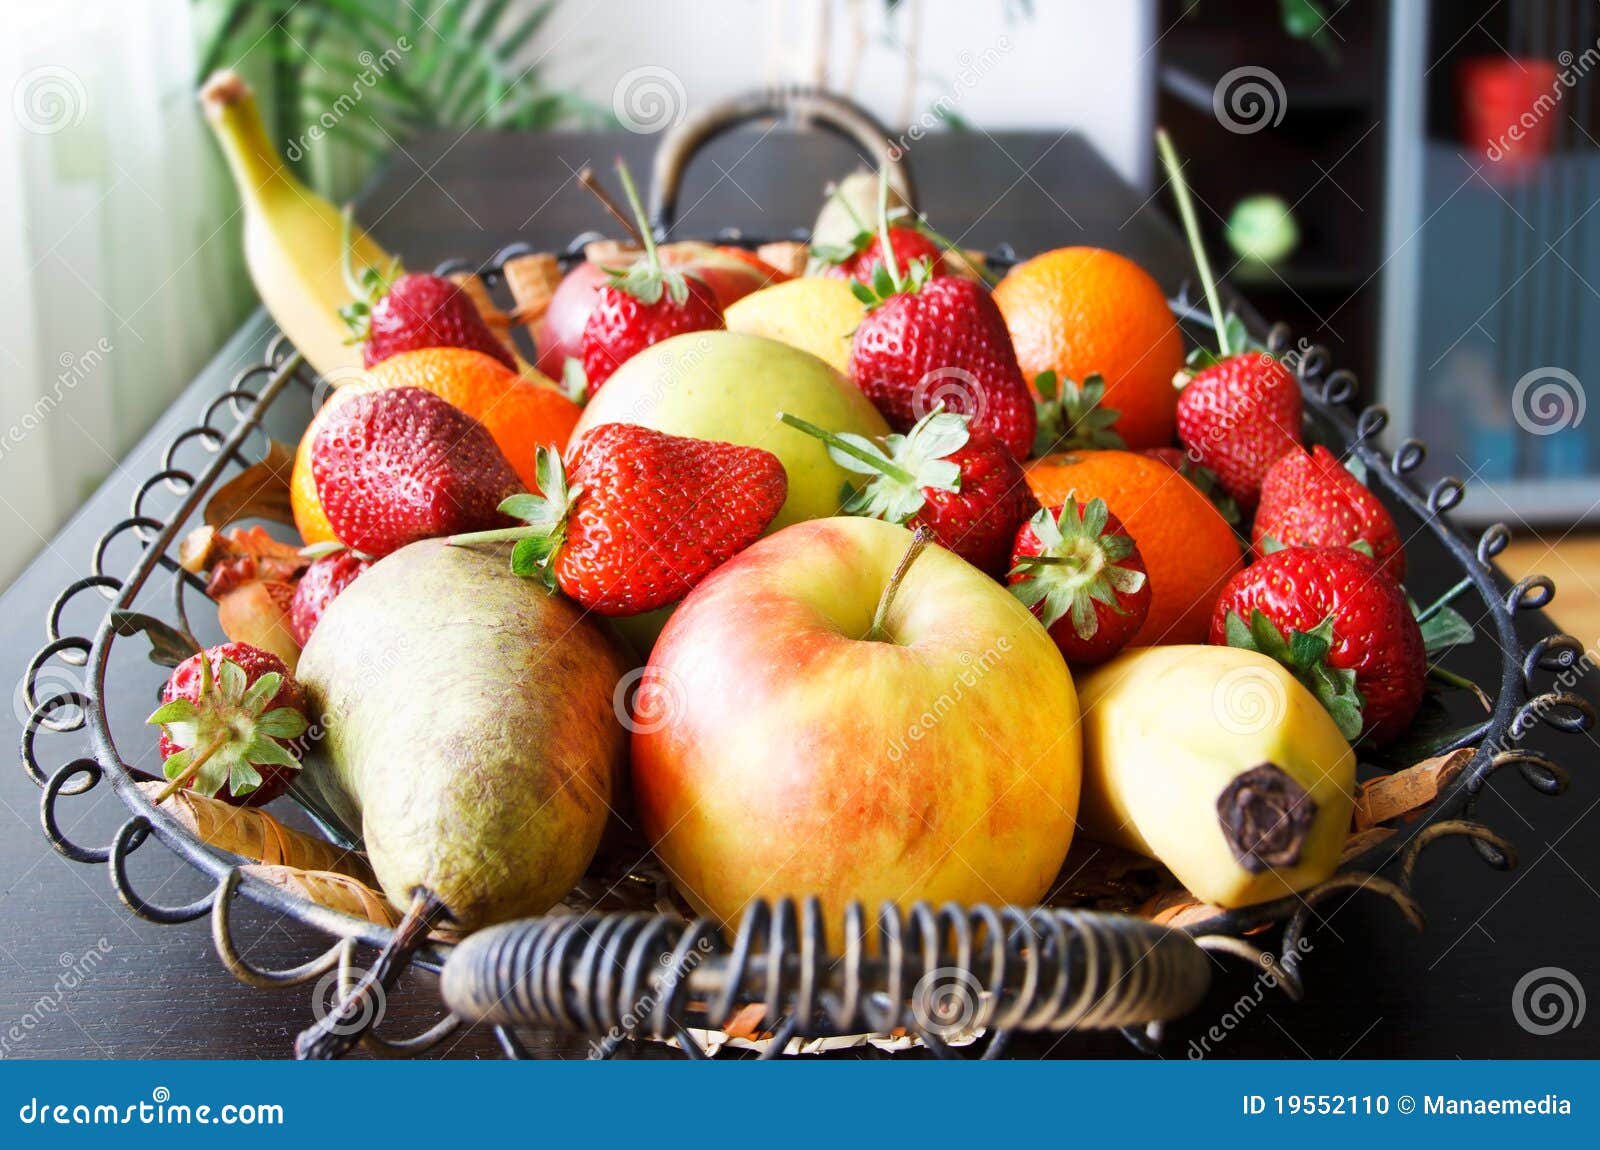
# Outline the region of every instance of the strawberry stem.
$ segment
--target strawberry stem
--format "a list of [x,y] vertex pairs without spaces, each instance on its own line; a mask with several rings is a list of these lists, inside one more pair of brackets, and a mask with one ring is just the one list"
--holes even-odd
[[1471,577],[1465,577],[1426,607],[1416,612],[1416,620],[1419,625],[1425,623],[1445,608],[1457,597],[1472,587],[1473,583]]
[[911,566],[932,539],[932,532],[926,526],[919,526],[913,535],[911,542],[891,576],[880,597],[866,639],[870,641],[884,641],[887,637],[885,628],[887,617],[895,598]]
[[886,169],[880,168],[878,192],[878,219],[879,241],[883,249],[882,253],[885,267],[896,292],[901,291],[904,285],[891,239],[888,218],[888,179]]
[[542,533],[544,529],[536,525],[525,525],[516,527],[486,530],[448,536],[444,542],[449,546],[458,546],[482,543],[517,541]]
[[195,778],[205,763],[229,741],[229,732],[223,732],[215,737],[205,748],[193,757],[188,765],[176,776],[170,780],[153,798],[152,805],[159,806]]
[[1216,284],[1202,240],[1188,187],[1182,173],[1181,162],[1165,129],[1158,129],[1156,135],[1158,151],[1172,186],[1183,226],[1196,263],[1216,331],[1219,350],[1224,359],[1233,353],[1228,344],[1227,326]]
[[648,223],[639,193],[626,163],[619,157],[615,163],[628,203],[636,221],[639,237],[643,244],[648,265],[653,271],[660,272],[661,266],[654,236]]
[[918,485],[916,477],[887,459],[864,450],[836,434],[789,413],[779,412],[778,419],[789,426],[821,441],[826,445],[869,465],[896,480],[914,487]]

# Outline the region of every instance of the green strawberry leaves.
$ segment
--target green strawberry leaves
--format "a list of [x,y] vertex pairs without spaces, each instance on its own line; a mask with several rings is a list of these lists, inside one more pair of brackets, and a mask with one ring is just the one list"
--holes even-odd
[[1034,387],[1040,397],[1036,404],[1038,420],[1033,454],[1042,456],[1058,451],[1081,449],[1126,449],[1123,437],[1112,429],[1120,415],[1120,411],[1102,406],[1106,384],[1099,373],[1089,375],[1081,385],[1048,369],[1034,378]]
[[905,524],[924,507],[927,491],[959,492],[961,477],[960,465],[947,458],[965,446],[971,437],[966,416],[945,412],[941,405],[920,420],[904,435],[896,433],[883,437],[881,444],[859,435],[829,431],[791,414],[780,412],[778,418],[787,425],[823,441],[831,459],[843,469],[871,478],[858,486],[846,487],[842,512]]
[[505,516],[523,521],[524,526],[450,536],[446,543],[455,546],[483,542],[514,542],[510,562],[513,573],[522,577],[537,577],[552,593],[557,587],[553,560],[566,540],[567,525],[575,504],[584,489],[582,484],[571,486],[559,453],[552,445],[536,449],[535,475],[541,494],[520,493],[507,497],[497,508]]
[[624,269],[601,266],[609,275],[608,285],[633,297],[646,306],[655,306],[665,296],[675,305],[681,305],[687,301],[689,294],[688,277],[686,272],[643,259]]
[[1185,359],[1186,367],[1193,373],[1216,365],[1232,355],[1245,351],[1249,346],[1248,330],[1243,320],[1235,312],[1229,312],[1225,317],[1220,335],[1218,350],[1203,346],[1196,346]]
[[896,281],[886,264],[882,262],[875,265],[872,284],[851,281],[850,289],[857,299],[871,311],[898,294],[914,294],[933,278],[932,261],[924,257],[913,261],[900,281]]
[[1070,615],[1074,632],[1085,642],[1093,638],[1100,626],[1095,604],[1099,603],[1119,615],[1128,614],[1119,597],[1134,594],[1144,586],[1147,577],[1143,571],[1117,565],[1135,552],[1133,540],[1127,535],[1106,534],[1109,512],[1103,499],[1095,498],[1081,508],[1077,501],[1069,498],[1056,517],[1048,508],[1037,511],[1029,523],[1040,544],[1039,554],[1021,557],[1009,574],[1027,576],[1009,587],[1010,592],[1029,609],[1036,608],[1046,629]]
[[1346,668],[1334,668],[1328,662],[1334,639],[1331,615],[1309,631],[1291,630],[1287,638],[1264,613],[1257,609],[1252,611],[1248,624],[1233,610],[1225,616],[1225,641],[1228,646],[1256,651],[1273,659],[1285,667],[1317,697],[1347,740],[1354,742],[1362,732],[1364,700],[1357,688],[1355,670]]
[[282,688],[285,676],[278,672],[267,672],[251,685],[245,670],[232,660],[223,658],[213,679],[209,657],[200,658],[200,702],[181,698],[165,703],[149,716],[146,723],[162,726],[170,741],[180,748],[163,763],[164,776],[173,783],[192,778],[191,788],[207,798],[215,795],[226,785],[236,799],[256,791],[263,780],[257,767],[299,768],[300,762],[281,741],[295,739],[305,733],[308,724],[302,711],[291,706],[265,710]]

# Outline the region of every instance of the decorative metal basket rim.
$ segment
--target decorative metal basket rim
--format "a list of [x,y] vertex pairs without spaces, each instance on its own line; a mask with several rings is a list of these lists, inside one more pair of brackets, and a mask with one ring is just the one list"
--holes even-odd
[[[337,968],[348,973],[356,944],[382,948],[393,940],[391,929],[325,907],[239,871],[245,860],[207,845],[151,804],[117,751],[104,702],[107,665],[114,640],[113,612],[131,607],[152,577],[163,568],[172,575],[172,612],[187,631],[186,588],[204,594],[204,582],[182,568],[169,552],[229,467],[252,464],[244,448],[270,407],[290,385],[317,386],[298,355],[280,334],[270,342],[264,361],[239,373],[228,391],[209,402],[199,425],[180,433],[167,448],[161,468],[134,491],[128,516],[107,530],[94,548],[90,573],[65,587],[51,606],[46,643],[28,665],[24,696],[31,712],[22,730],[21,755],[27,771],[43,788],[41,812],[45,835],[57,851],[76,862],[108,865],[112,885],[127,908],[151,922],[177,924],[211,914],[218,954],[237,977],[260,987],[303,983]],[[1515,627],[1517,612],[1544,608],[1555,592],[1548,576],[1529,576],[1502,593],[1493,561],[1511,539],[1505,524],[1493,524],[1472,543],[1444,518],[1465,492],[1462,480],[1446,476],[1421,493],[1407,478],[1425,459],[1422,442],[1408,438],[1389,456],[1374,442],[1388,420],[1385,408],[1371,405],[1353,416],[1345,407],[1357,391],[1350,372],[1331,369],[1326,347],[1293,347],[1287,326],[1266,327],[1242,306],[1250,330],[1266,350],[1289,357],[1307,399],[1308,414],[1367,467],[1370,482],[1432,532],[1483,601],[1502,655],[1499,690],[1488,716],[1449,745],[1476,748],[1474,756],[1422,819],[1382,846],[1386,866],[1400,859],[1400,885],[1371,872],[1342,873],[1399,901],[1410,916],[1416,909],[1406,892],[1419,850],[1441,836],[1465,833],[1489,864],[1508,869],[1515,860],[1505,840],[1470,819],[1475,802],[1493,771],[1512,764],[1541,792],[1558,795],[1567,785],[1563,769],[1541,754],[1518,748],[1523,735],[1541,720],[1562,731],[1582,731],[1594,722],[1593,707],[1563,684],[1542,691],[1534,680],[1542,673],[1564,679],[1582,664],[1583,646],[1571,636],[1551,633],[1525,649]],[[248,965],[231,938],[227,907],[236,893],[271,911],[293,918],[337,940],[327,951],[288,971],[262,971]],[[133,890],[126,861],[152,834],[216,885],[206,894],[184,905],[162,906]],[[1215,916],[1181,928],[1192,936],[1239,936],[1269,924],[1284,923],[1283,974],[1293,978],[1294,941],[1307,931],[1313,900],[1289,898]],[[56,810],[58,799],[91,791],[107,774],[129,815],[106,846],[85,847],[67,837]],[[80,731],[88,720],[91,751],[46,775],[35,752],[39,733]],[[62,634],[62,618],[70,602],[92,587],[111,602],[92,639]],[[87,668],[83,688],[36,697],[40,673],[51,660]],[[391,1054],[420,1053],[453,1029],[456,1019],[451,1016],[411,1039],[392,1041],[368,1034],[369,1045]],[[515,243],[478,265],[455,261],[440,266],[440,273],[471,271],[496,287],[506,261],[535,249]],[[138,561],[126,579],[106,573],[106,556],[113,542],[130,531],[143,547]],[[145,499],[159,486],[184,497],[167,520],[145,513]],[[194,439],[213,456],[197,476],[177,465],[177,452]],[[1209,317],[1182,293],[1171,303],[1180,320],[1195,328],[1211,328]],[[440,970],[449,949],[431,941],[418,950],[416,962]],[[600,233],[584,233],[559,258],[569,266]],[[759,241],[728,230],[710,239],[753,248]],[[990,266],[1005,268],[1017,258],[1008,246],[991,253]],[[212,426],[226,410],[235,420],[230,432]],[[507,1051],[516,1052],[514,1039],[500,1027]]]

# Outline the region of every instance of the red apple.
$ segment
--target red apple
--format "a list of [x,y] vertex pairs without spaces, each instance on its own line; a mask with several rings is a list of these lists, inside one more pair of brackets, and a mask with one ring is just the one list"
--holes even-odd
[[798,523],[760,541],[714,572],[682,602],[655,647],[646,670],[632,747],[635,800],[645,830],[681,894],[700,912],[733,922],[752,898],[820,896],[835,942],[847,901],[862,900],[872,916],[882,902],[1034,903],[1049,891],[1073,837],[1082,766],[1077,701],[1069,671],[1039,621],[994,581],[943,549],[930,545],[897,575],[914,537],[901,526],[850,516]]
[[[553,380],[562,378],[566,357],[582,358],[582,334],[598,290],[609,276],[600,264],[587,259],[570,270],[557,287],[536,334],[538,370]],[[660,246],[663,262],[683,268],[705,281],[724,310],[735,301],[771,283],[789,277],[743,249],[686,241]]]

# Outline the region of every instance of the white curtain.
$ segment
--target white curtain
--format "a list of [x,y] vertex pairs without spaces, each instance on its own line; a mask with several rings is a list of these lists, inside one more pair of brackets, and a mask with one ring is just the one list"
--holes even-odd
[[0,586],[5,585],[137,440],[248,311],[254,300],[244,275],[236,203],[194,102],[195,57],[188,0],[5,0],[0,6],[0,97],[10,101],[0,119],[0,468]]

